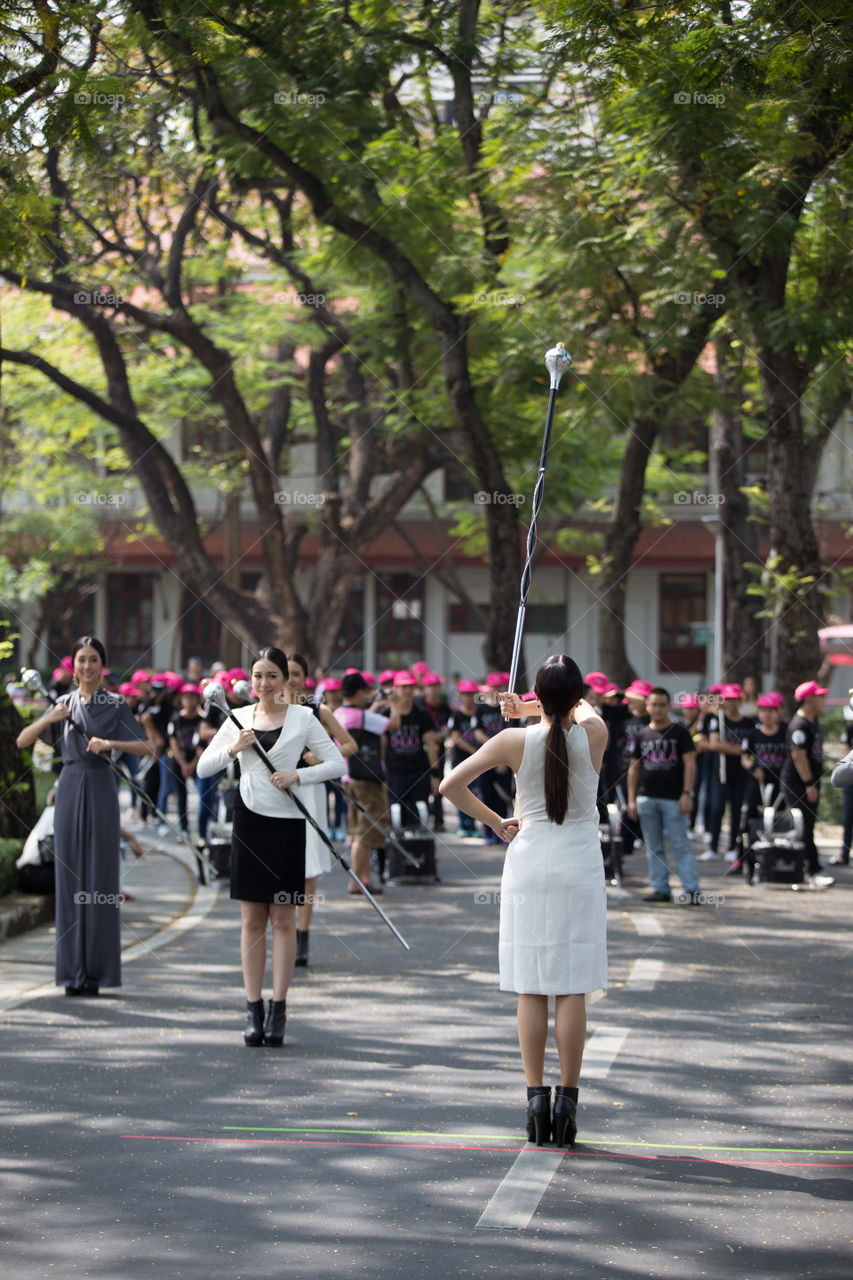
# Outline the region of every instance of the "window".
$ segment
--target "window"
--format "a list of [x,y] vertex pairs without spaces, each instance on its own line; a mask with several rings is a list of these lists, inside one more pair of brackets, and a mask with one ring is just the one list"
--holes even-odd
[[422,658],[424,649],[423,621],[423,578],[403,573],[392,573],[379,583],[377,593],[376,649],[378,666],[403,666]]
[[525,616],[525,632],[557,636],[562,636],[567,630],[566,604],[531,604],[527,606]]
[[706,644],[693,644],[693,626],[705,620],[707,611],[706,574],[685,574],[663,573],[660,578],[660,629],[659,662],[661,670],[682,673],[704,673],[707,665]]
[[107,586],[108,625],[107,630],[107,654],[109,666],[114,676],[137,667],[150,664],[153,639],[153,574],[109,574]]
[[[483,626],[474,607],[467,601],[456,601],[448,604],[448,631],[453,634],[483,634]],[[477,607],[487,615],[489,607],[486,603],[478,603]]]

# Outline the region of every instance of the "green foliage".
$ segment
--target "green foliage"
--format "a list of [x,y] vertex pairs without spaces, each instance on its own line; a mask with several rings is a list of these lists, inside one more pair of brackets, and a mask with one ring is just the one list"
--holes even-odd
[[5,838],[0,838],[0,897],[13,892],[17,884],[17,870],[15,864],[22,851],[24,841],[19,839]]

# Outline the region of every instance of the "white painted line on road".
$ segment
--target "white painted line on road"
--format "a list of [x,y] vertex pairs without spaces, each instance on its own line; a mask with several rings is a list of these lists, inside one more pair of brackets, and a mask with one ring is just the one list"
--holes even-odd
[[521,1151],[476,1224],[477,1229],[523,1229],[527,1227],[554,1175],[565,1153],[564,1149],[551,1149],[528,1146]]
[[651,915],[636,913],[632,913],[631,918],[638,934],[642,936],[661,936],[663,932],[662,926],[657,918]]
[[662,973],[664,965],[663,961],[643,958],[638,958],[633,964],[629,974],[627,985],[630,989],[637,991],[648,991],[653,990]]
[[582,1070],[582,1080],[606,1078],[629,1033],[629,1028],[609,1027],[596,1030],[587,1043],[584,1050]]

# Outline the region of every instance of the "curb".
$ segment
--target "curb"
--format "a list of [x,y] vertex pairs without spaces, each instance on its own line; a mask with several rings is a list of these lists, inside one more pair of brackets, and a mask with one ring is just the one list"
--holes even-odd
[[52,923],[55,917],[55,898],[53,894],[47,895],[24,894],[19,892],[14,892],[0,899],[0,945],[8,939],[18,936],[42,925]]

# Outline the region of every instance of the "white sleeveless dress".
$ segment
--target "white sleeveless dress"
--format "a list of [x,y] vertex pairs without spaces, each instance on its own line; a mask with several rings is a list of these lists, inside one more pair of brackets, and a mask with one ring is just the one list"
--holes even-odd
[[501,887],[499,952],[500,990],[529,994],[603,994],[607,980],[606,929],[606,890],[596,800],[599,779],[591,763],[587,733],[579,724],[564,730],[569,758],[569,807],[565,821],[558,826],[548,819],[545,806],[544,781],[545,743],[550,726],[544,722],[527,728],[522,761],[516,778],[517,790],[516,815],[521,819],[520,831],[507,848]]

